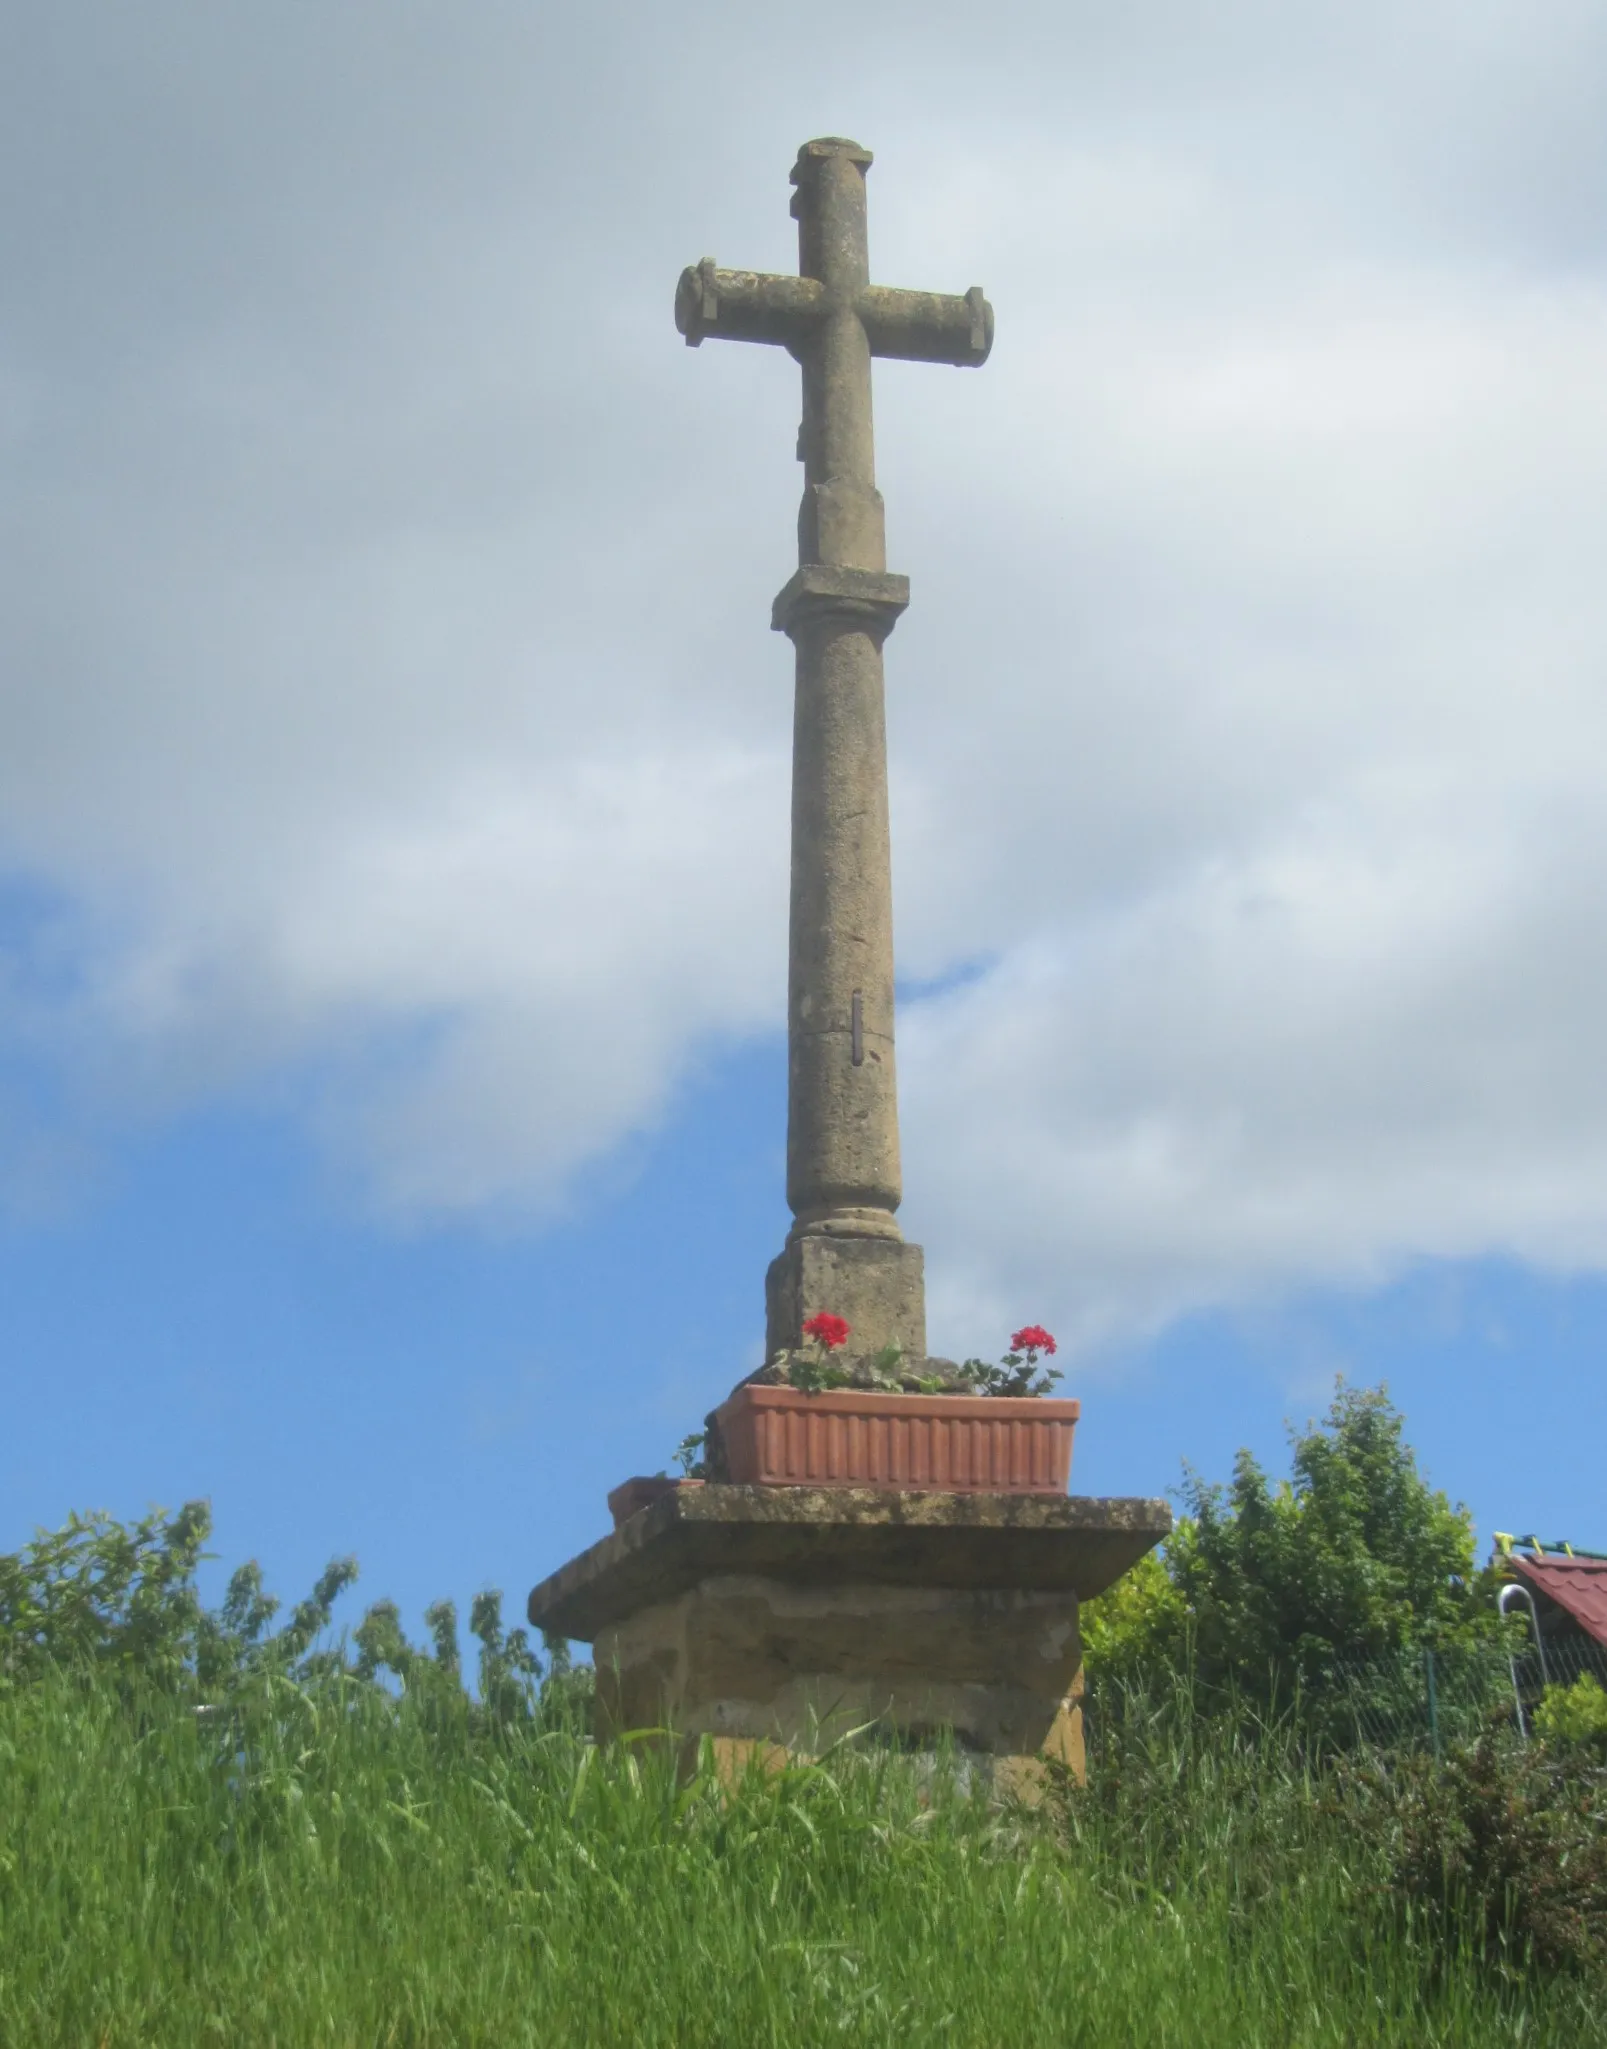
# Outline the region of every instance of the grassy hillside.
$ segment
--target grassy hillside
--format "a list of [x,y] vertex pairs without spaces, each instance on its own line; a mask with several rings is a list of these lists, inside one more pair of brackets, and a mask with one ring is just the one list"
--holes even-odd
[[725,1792],[706,1775],[683,1785],[651,1747],[598,1755],[560,1715],[494,1724],[441,1687],[402,1699],[340,1670],[307,1679],[264,1673],[219,1712],[197,1714],[181,1688],[148,1689],[104,1665],[78,1674],[49,1668],[0,1688],[0,2042],[26,2049],[50,2045],[593,2044],[837,2044],[1453,2045],[1601,2043],[1602,1982],[1473,1945],[1474,1922],[1415,1907],[1399,1888],[1398,1815],[1377,1826],[1339,1780],[1307,1778],[1290,1743],[1215,1726],[1172,1737],[1163,1718],[1108,1744],[1088,1794],[1063,1793],[1034,1813],[999,1812],[939,1768],[890,1754],[852,1754]]

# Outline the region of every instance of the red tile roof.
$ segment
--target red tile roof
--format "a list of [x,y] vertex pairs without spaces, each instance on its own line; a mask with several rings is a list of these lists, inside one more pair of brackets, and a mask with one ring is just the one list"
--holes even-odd
[[1503,1562],[1561,1606],[1595,1639],[1607,1646],[1607,1559],[1575,1557],[1551,1554],[1536,1556],[1512,1551]]

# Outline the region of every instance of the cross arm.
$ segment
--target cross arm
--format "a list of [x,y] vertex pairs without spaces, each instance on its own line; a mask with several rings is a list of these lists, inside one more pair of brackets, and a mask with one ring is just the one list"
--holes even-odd
[[974,286],[962,297],[868,285],[859,293],[858,307],[874,356],[976,367],[987,361],[994,335],[994,312],[980,288]]
[[[721,269],[707,258],[683,271],[676,291],[675,316],[677,329],[694,348],[708,337],[760,342],[796,349],[834,307],[833,294],[816,278]],[[994,336],[994,312],[978,286],[959,296],[867,285],[850,301],[861,319],[874,356],[978,367],[987,360]]]
[[692,348],[709,336],[792,347],[802,342],[826,309],[826,286],[815,278],[718,269],[711,258],[683,270],[675,297],[675,326]]

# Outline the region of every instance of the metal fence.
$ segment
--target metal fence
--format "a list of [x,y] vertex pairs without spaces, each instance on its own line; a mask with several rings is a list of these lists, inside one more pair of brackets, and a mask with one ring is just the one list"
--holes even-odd
[[1572,1641],[1546,1644],[1543,1651],[1532,1643],[1513,1656],[1497,1649],[1450,1651],[1425,1648],[1390,1660],[1340,1661],[1333,1670],[1333,1688],[1323,1708],[1335,1736],[1342,1740],[1388,1749],[1429,1748],[1438,1756],[1448,1744],[1470,1740],[1497,1719],[1507,1718],[1522,1736],[1529,1735],[1533,1714],[1548,1686],[1569,1685],[1587,1672],[1607,1688],[1607,1646]]
[[1097,1745],[1107,1731],[1165,1727],[1178,1715],[1187,1723],[1222,1712],[1243,1714],[1246,1728],[1278,1729],[1320,1754],[1370,1750],[1396,1753],[1418,1751],[1440,1756],[1500,1725],[1527,1741],[1533,1735],[1536,1712],[1550,1689],[1567,1687],[1588,1674],[1607,1692],[1607,1647],[1585,1640],[1547,1641],[1542,1652],[1531,1637],[1519,1648],[1491,1645],[1453,1651],[1423,1647],[1381,1658],[1329,1657],[1301,1683],[1292,1673],[1267,1672],[1261,1686],[1243,1690],[1230,1681],[1202,1687],[1192,1669],[1168,1669],[1140,1680],[1093,1677],[1084,1706],[1089,1739]]

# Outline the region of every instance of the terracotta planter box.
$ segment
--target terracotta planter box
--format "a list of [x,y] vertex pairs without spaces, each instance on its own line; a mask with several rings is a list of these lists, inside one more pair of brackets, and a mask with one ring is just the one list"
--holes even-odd
[[788,1387],[745,1384],[716,1412],[732,1483],[1063,1495],[1068,1485],[1074,1429],[1081,1405],[1070,1399],[891,1394],[845,1389],[808,1393]]
[[607,1502],[615,1527],[619,1527],[632,1516],[666,1494],[684,1487],[696,1488],[704,1485],[703,1481],[663,1475],[632,1477],[607,1494]]

